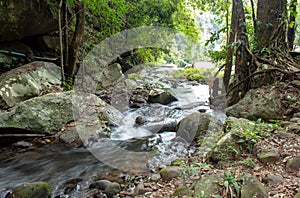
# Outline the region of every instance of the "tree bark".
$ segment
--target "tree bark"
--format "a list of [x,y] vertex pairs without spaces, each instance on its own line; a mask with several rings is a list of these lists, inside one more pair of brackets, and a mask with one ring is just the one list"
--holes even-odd
[[227,44],[228,51],[227,49],[226,65],[224,71],[223,84],[224,82],[225,91],[228,91],[228,87],[230,82],[231,73],[233,61],[234,49],[234,43],[236,39],[236,32],[238,21],[238,16],[237,16],[235,11],[236,9],[236,4],[235,0],[233,0],[232,5],[232,13],[230,30],[229,34],[228,45]]
[[290,12],[291,12],[289,18],[289,23],[288,23],[289,25],[287,35],[288,40],[288,44],[289,50],[292,50],[293,48],[293,46],[295,38],[296,21],[296,17],[297,11],[296,13],[297,5],[297,0],[293,0],[291,1]]
[[[237,17],[238,21],[237,20],[236,38],[237,48],[236,46],[235,61],[235,82],[232,83],[238,83],[250,75],[250,70],[252,66],[252,58],[248,52],[249,46],[247,33],[245,19],[244,11],[243,2],[242,0],[234,0],[235,6],[235,13]],[[248,81],[245,81],[238,86],[228,95],[227,100],[227,104],[230,106],[236,103],[242,98],[243,98],[245,94],[249,89],[249,85]]]
[[255,30],[256,37],[257,41],[256,45],[257,49],[268,48],[276,43],[273,42],[277,42],[275,47],[280,47],[281,49],[285,48],[284,51],[287,47],[286,43],[286,39],[285,32],[282,36],[281,32],[286,30],[286,26],[283,24],[286,20],[286,12],[287,0],[258,0],[257,7],[257,26]]
[[69,50],[69,63],[67,72],[70,77],[74,77],[75,74],[77,70],[76,62],[77,58],[78,50],[81,44],[82,39],[84,34],[84,5],[82,2],[78,1],[77,1],[75,6],[76,18],[76,29],[73,37],[71,43]]
[[62,25],[63,29],[63,40],[64,58],[64,64],[65,68],[68,68],[69,54],[69,36],[68,31],[69,33],[68,15],[67,5],[66,0],[63,0],[62,9],[62,17],[63,21]]
[[62,82],[60,83],[64,83],[65,82],[64,65],[64,56],[63,39],[62,30],[62,26],[61,21],[62,23],[61,11],[62,13],[63,0],[60,0],[58,15],[59,25],[59,32],[60,48],[60,58],[61,74],[61,80]]

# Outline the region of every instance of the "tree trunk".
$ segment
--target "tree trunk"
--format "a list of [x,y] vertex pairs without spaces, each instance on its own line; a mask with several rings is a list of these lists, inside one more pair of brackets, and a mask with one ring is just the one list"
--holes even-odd
[[68,31],[69,33],[68,15],[67,5],[66,0],[63,0],[62,9],[62,17],[63,21],[62,25],[63,29],[63,39],[64,59],[64,64],[65,68],[68,68],[69,54],[69,36]]
[[[243,1],[241,0],[234,0],[233,3],[235,3],[235,15],[237,16],[238,22],[237,20],[236,42],[237,44],[235,56],[235,82],[233,83],[238,83],[250,75],[250,69],[252,66],[252,58],[248,52],[249,48],[248,38],[247,33],[244,12]],[[227,104],[230,106],[238,102],[245,94],[249,89],[249,85],[248,80],[244,82],[239,84],[227,97]]]
[[73,37],[71,43],[69,50],[69,62],[67,72],[70,77],[74,77],[75,74],[77,70],[76,63],[77,58],[78,50],[81,44],[82,39],[84,34],[84,5],[82,2],[78,1],[77,0],[75,8],[76,16],[76,29]]
[[62,12],[63,0],[60,0],[58,16],[59,24],[59,33],[60,49],[60,58],[61,74],[61,83],[63,84],[65,82],[64,65],[64,54],[63,43],[62,26],[62,22],[61,24],[62,20],[61,13]]
[[291,2],[290,11],[288,31],[287,33],[288,43],[289,50],[292,50],[293,48],[293,46],[295,38],[295,34],[296,24],[295,25],[297,12],[296,10],[297,8],[297,0],[292,0]]
[[234,47],[234,43],[236,39],[236,31],[238,23],[238,17],[236,14],[236,2],[233,0],[232,5],[232,13],[230,30],[228,42],[227,46],[228,50],[227,51],[226,64],[224,72],[223,82],[224,84],[225,90],[228,91],[228,88],[230,80],[232,67],[233,61]]
[[257,7],[257,26],[255,30],[256,37],[257,41],[256,45],[257,49],[260,49],[273,47],[280,48],[283,50],[287,50],[286,39],[286,34],[283,32],[287,29],[284,23],[286,22],[286,12],[287,0],[258,0]]

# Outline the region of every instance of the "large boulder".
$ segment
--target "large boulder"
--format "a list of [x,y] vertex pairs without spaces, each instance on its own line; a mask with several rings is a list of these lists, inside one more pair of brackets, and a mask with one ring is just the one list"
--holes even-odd
[[202,158],[206,158],[209,153],[214,148],[222,133],[222,126],[223,126],[222,122],[215,117],[205,113],[194,112],[180,121],[178,129],[176,135],[176,141],[184,141],[190,143],[193,141],[197,142],[198,146],[196,151],[196,155]]
[[223,125],[221,121],[214,117],[209,114],[204,113],[194,112],[181,120],[179,123],[179,126],[177,131],[176,138],[180,138],[186,141],[187,142],[192,142],[193,140],[197,141],[202,139],[208,135],[212,134],[211,133],[215,134],[219,134],[222,130],[222,125]]
[[278,119],[282,119],[283,113],[282,115],[280,96],[275,89],[273,90],[270,88],[267,92],[266,89],[255,89],[249,90],[246,94],[243,99],[242,99],[236,104],[227,108],[225,113],[229,116],[245,118],[251,120],[256,120],[260,118],[264,120]]
[[16,198],[14,197],[23,198],[38,198],[36,197],[43,198],[50,198],[51,196],[51,190],[49,185],[45,182],[36,182],[32,183],[26,183],[21,185],[14,189],[10,195],[8,195],[8,198]]
[[8,112],[0,113],[0,128],[8,128],[10,127],[24,129],[34,132],[44,132],[53,134],[62,128],[67,123],[74,120],[81,120],[80,124],[77,125],[77,130],[84,131],[84,126],[90,126],[90,124],[95,124],[94,121],[100,126],[99,120],[106,120],[112,123],[119,123],[121,118],[122,114],[94,95],[85,96],[81,96],[81,98],[72,91],[68,92],[52,93],[30,99],[20,103],[12,108]]
[[166,105],[172,102],[177,101],[179,100],[173,96],[170,92],[164,90],[158,89],[152,89],[149,93],[149,95],[148,102],[153,103],[159,103],[165,105]]
[[72,92],[65,92],[61,93],[53,93],[44,95],[40,97],[36,97],[25,101],[20,103],[12,108],[8,112],[0,113],[0,128],[6,128],[11,127],[24,129],[35,132],[44,132],[53,133],[61,128],[67,123],[74,120],[72,106]]
[[4,41],[21,39],[27,36],[31,36],[35,35],[49,33],[58,29],[57,10],[56,12],[59,1],[48,1],[44,0],[36,1],[29,1],[9,0],[5,0],[0,2],[0,42]]
[[54,89],[56,90],[60,90],[61,76],[59,67],[52,63],[45,62],[41,62],[37,61],[17,68],[5,73],[0,76],[0,108],[4,108],[6,109],[14,106],[20,102],[24,101],[31,98],[50,92]]

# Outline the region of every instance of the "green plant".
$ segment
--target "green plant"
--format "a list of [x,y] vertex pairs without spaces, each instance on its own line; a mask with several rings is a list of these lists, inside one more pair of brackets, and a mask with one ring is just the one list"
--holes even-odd
[[177,77],[179,78],[184,77],[189,80],[192,81],[203,81],[208,78],[211,78],[213,74],[213,71],[211,70],[202,69],[194,68],[186,68],[184,69],[178,71],[180,72],[174,74],[173,76],[176,78]]
[[234,134],[238,137],[238,141],[237,139],[236,143],[241,144],[246,144],[249,151],[252,151],[254,143],[255,145],[260,138],[261,140],[261,137],[269,135],[269,133],[275,131],[275,130],[280,128],[280,121],[272,121],[276,123],[265,123],[260,119],[259,118],[256,122],[250,121],[252,122],[248,122],[248,127],[245,129],[239,130],[235,130],[235,132]]
[[159,81],[158,81],[151,83],[147,81],[144,83],[144,87],[149,90],[157,88],[157,89],[161,89],[165,90],[166,89],[163,83]]
[[62,83],[61,87],[62,87],[64,91],[68,91],[73,90],[73,79],[69,77],[69,78],[66,79],[65,82]]
[[240,163],[244,166],[245,166],[249,167],[254,168],[256,165],[252,158],[247,158]]
[[189,166],[185,167],[183,172],[181,176],[184,177],[189,177],[195,175],[196,175],[199,169],[199,167],[195,167],[191,165],[192,166]]
[[227,171],[224,172],[224,179],[222,184],[221,184],[223,187],[223,197],[228,197],[228,194],[231,198],[237,196],[238,198],[240,194],[241,184],[242,180],[243,182],[243,174],[242,176],[238,176],[235,172],[232,173],[227,170]]

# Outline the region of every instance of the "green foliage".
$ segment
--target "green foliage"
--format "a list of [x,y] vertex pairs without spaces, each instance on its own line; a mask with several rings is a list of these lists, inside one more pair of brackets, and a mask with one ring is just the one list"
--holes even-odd
[[225,62],[227,54],[227,51],[225,47],[222,47],[221,50],[217,51],[216,50],[212,50],[208,51],[209,56],[211,57],[212,61],[216,63],[221,62]]
[[252,158],[247,158],[241,162],[241,164],[248,167],[255,168],[256,164],[253,160]]
[[62,83],[61,87],[62,87],[64,91],[68,91],[73,90],[73,79],[70,77],[66,79],[65,82]]
[[229,129],[234,131],[234,133],[238,139],[237,139],[236,143],[243,145],[246,145],[246,148],[250,151],[252,151],[254,143],[255,145],[260,138],[261,140],[261,137],[269,135],[269,133],[281,128],[278,123],[280,123],[280,121],[276,121],[275,123],[265,123],[260,119],[259,119],[255,122],[252,121],[248,122],[248,128],[233,128]]
[[224,193],[222,194],[226,197],[228,197],[228,194],[230,198],[235,197],[239,197],[241,189],[241,184],[243,180],[243,176],[239,176],[234,172],[232,173],[227,170],[227,171],[224,172],[224,180],[222,184]]
[[166,89],[163,83],[159,81],[158,81],[151,83],[147,81],[144,83],[144,87],[149,90],[154,89],[161,89],[166,90]]
[[199,174],[198,173],[198,170],[202,169],[203,171],[203,169],[210,170],[211,168],[211,166],[210,165],[206,163],[202,163],[194,161],[188,164],[187,162],[181,162],[180,165],[183,169],[184,170],[182,175],[180,176],[185,177],[189,177],[195,175]]
[[205,69],[199,68],[201,69],[193,68],[188,68],[180,70],[173,72],[173,77],[177,78],[181,78],[184,77],[189,80],[192,81],[199,81],[197,82],[205,81],[207,79],[212,78],[213,74],[212,70],[208,69],[209,70]]
[[122,30],[122,28],[125,24],[124,17],[125,19],[126,12],[128,8],[129,10],[130,5],[127,1],[123,0],[82,0],[82,1],[90,12],[97,17],[98,22],[101,26],[101,34],[99,35],[103,39],[116,33],[117,33]]

